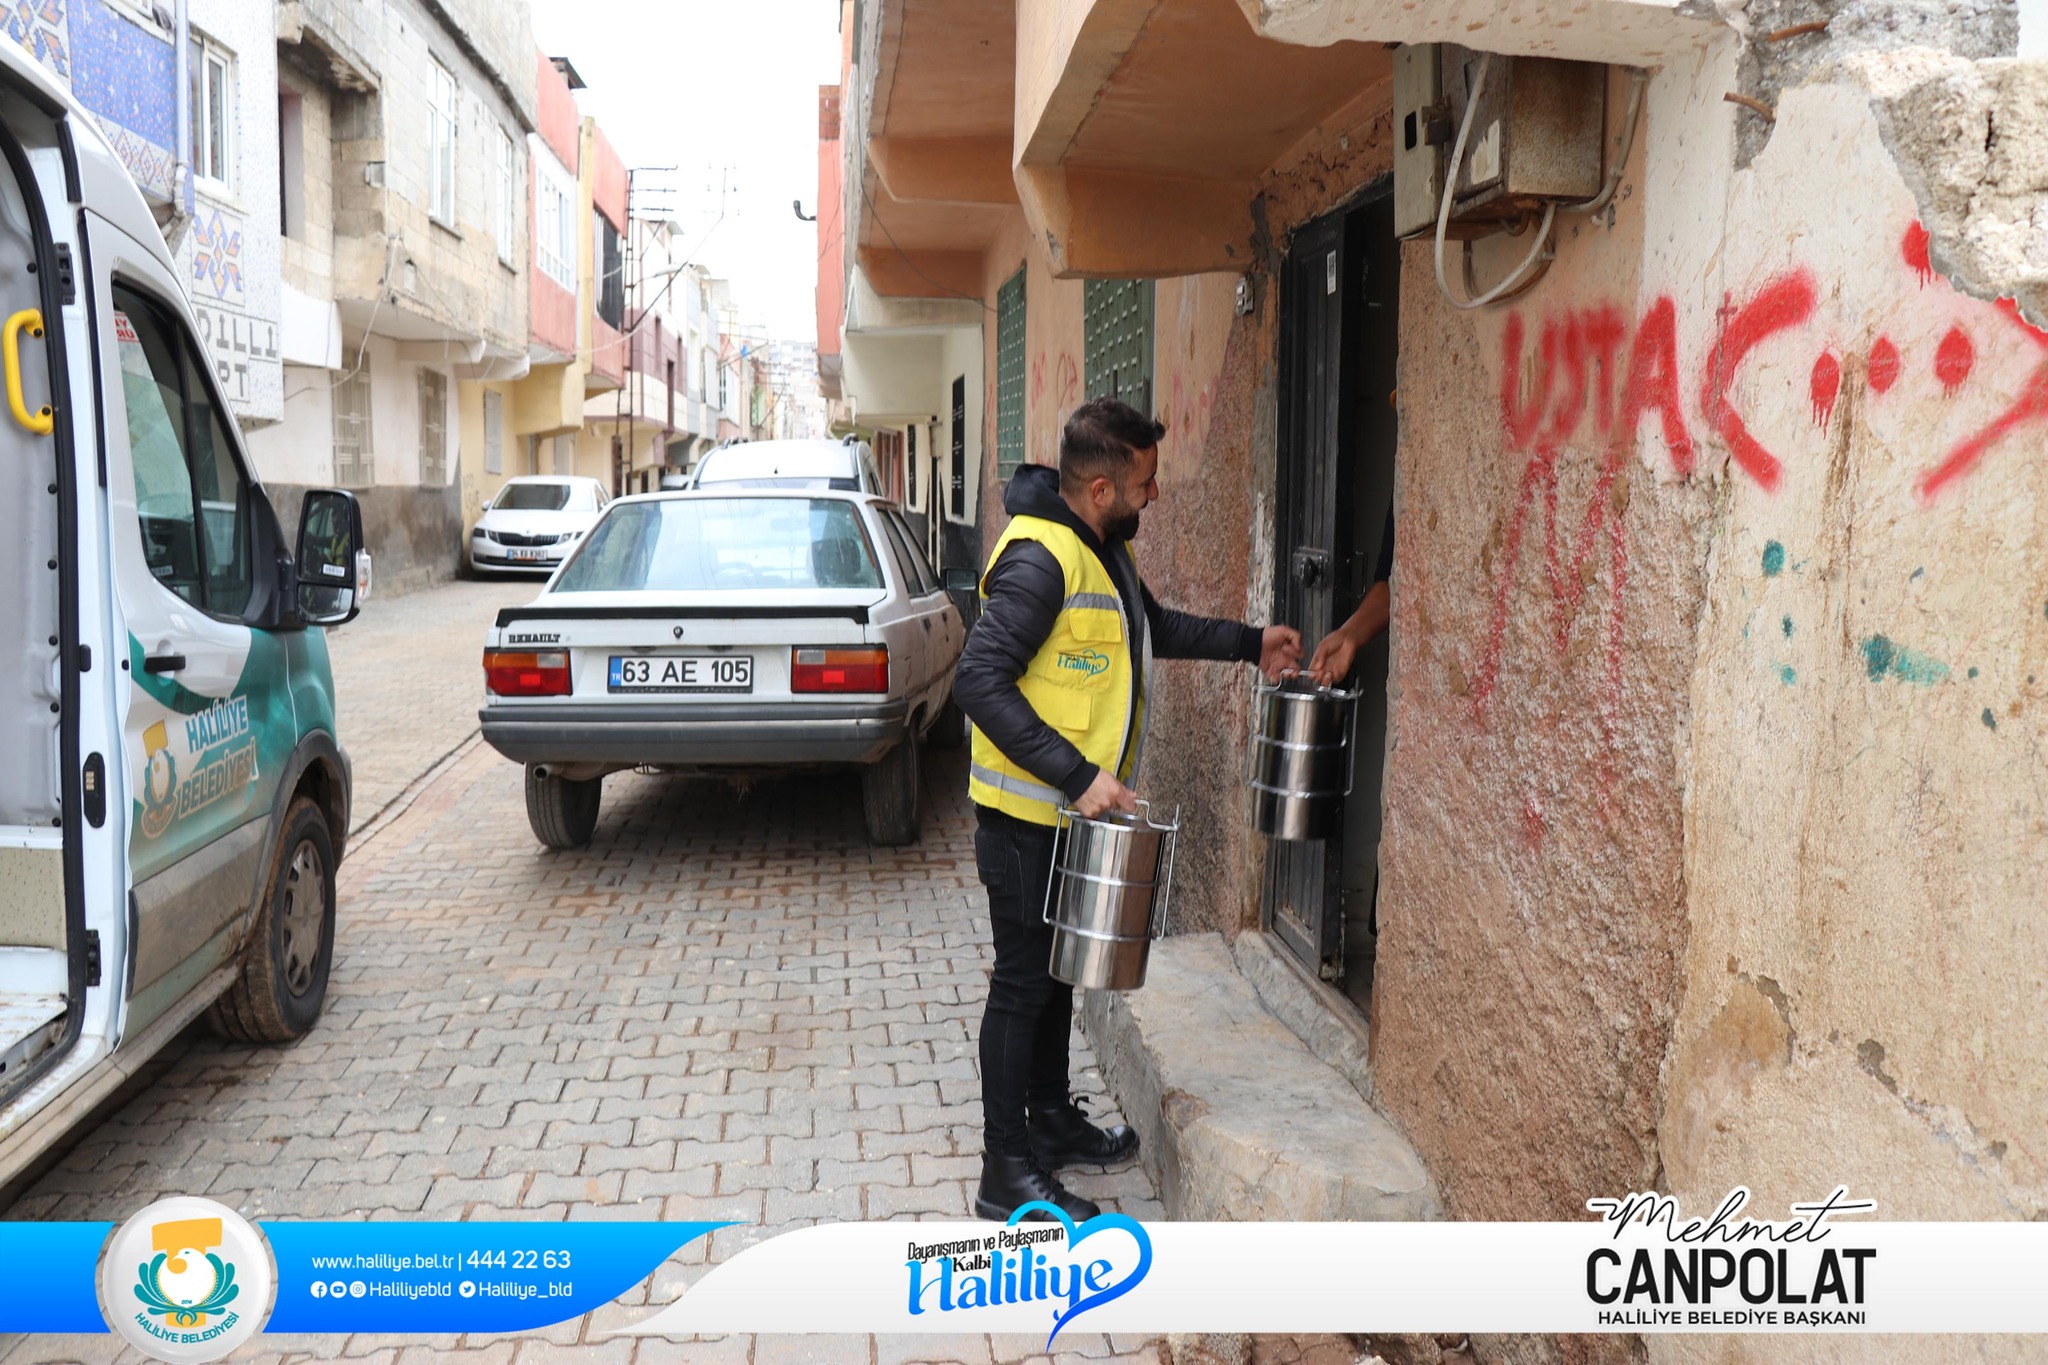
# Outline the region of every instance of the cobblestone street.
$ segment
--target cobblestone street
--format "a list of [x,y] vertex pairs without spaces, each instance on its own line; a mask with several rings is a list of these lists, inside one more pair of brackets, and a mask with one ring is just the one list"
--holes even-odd
[[[975,876],[962,755],[932,755],[924,842],[906,850],[869,848],[854,776],[768,780],[739,795],[725,784],[623,774],[608,779],[600,828],[586,851],[547,853],[527,829],[519,770],[474,739],[479,650],[490,612],[531,592],[527,585],[458,584],[373,606],[333,640],[345,742],[355,758],[358,836],[342,869],[336,958],[323,1022],[297,1046],[236,1047],[194,1030],[153,1082],[83,1140],[15,1204],[11,1218],[120,1219],[159,1196],[204,1193],[256,1219],[732,1219],[742,1224],[693,1243],[622,1301],[585,1319],[519,1338],[256,1338],[236,1359],[429,1361],[636,1360],[1015,1361],[1043,1350],[1043,1338],[773,1338],[678,1342],[606,1335],[677,1296],[704,1268],[767,1234],[820,1220],[968,1218],[981,1145],[974,1034],[985,986],[984,903]],[[138,1359],[107,1336],[0,1341],[5,1362]],[[1140,1218],[1161,1214],[1145,1173],[1134,1166],[1069,1181],[1079,1191]],[[1152,1342],[1065,1333],[1061,1358],[1159,1358]],[[1091,1054],[1076,1034],[1078,1085],[1099,1090]],[[451,751],[431,781],[394,800]]]

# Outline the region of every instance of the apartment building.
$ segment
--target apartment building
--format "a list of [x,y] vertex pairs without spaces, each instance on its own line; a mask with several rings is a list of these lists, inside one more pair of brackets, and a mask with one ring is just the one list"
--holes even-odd
[[528,136],[536,127],[536,81],[526,9],[474,0],[398,0],[373,10],[341,0],[299,0],[277,7],[277,117],[283,224],[281,336],[286,388],[282,422],[252,441],[276,501],[305,486],[331,483],[356,489],[382,576],[399,588],[453,575],[459,566],[463,519],[458,476],[462,424],[457,397],[462,385],[516,378],[528,367]]

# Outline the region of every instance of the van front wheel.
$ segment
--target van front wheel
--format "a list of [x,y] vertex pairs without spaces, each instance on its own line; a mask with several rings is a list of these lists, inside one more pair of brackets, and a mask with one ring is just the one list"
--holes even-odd
[[314,801],[301,797],[290,807],[270,879],[244,951],[242,970],[236,984],[212,1006],[208,1016],[211,1027],[220,1035],[239,1042],[289,1043],[310,1031],[322,1011],[332,958],[336,916],[335,857],[325,818]]
[[596,828],[601,800],[602,778],[577,781],[541,771],[539,765],[529,764],[525,770],[525,796],[530,826],[536,838],[549,849],[566,850],[583,847],[590,842]]

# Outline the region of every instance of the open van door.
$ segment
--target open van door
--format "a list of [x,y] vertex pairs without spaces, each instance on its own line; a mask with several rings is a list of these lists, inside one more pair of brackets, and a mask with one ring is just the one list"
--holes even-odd
[[0,357],[4,357],[7,411],[0,414],[0,766],[0,1138],[13,1137],[39,1104],[107,1051],[117,1028],[121,980],[109,967],[122,961],[126,920],[121,845],[126,829],[113,678],[120,675],[113,606],[108,591],[86,301],[81,290],[77,159],[64,103],[18,48],[0,56]]

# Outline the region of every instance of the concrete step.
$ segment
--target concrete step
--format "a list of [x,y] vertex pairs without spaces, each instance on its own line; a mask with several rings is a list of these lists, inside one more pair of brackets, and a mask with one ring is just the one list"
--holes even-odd
[[1422,1161],[1395,1128],[1363,1099],[1347,1077],[1317,1057],[1264,1006],[1219,934],[1167,938],[1153,945],[1146,986],[1134,992],[1083,992],[1082,1022],[1108,1086],[1142,1139],[1141,1155],[1170,1217],[1179,1220],[1407,1221],[1440,1219],[1441,1203]]

